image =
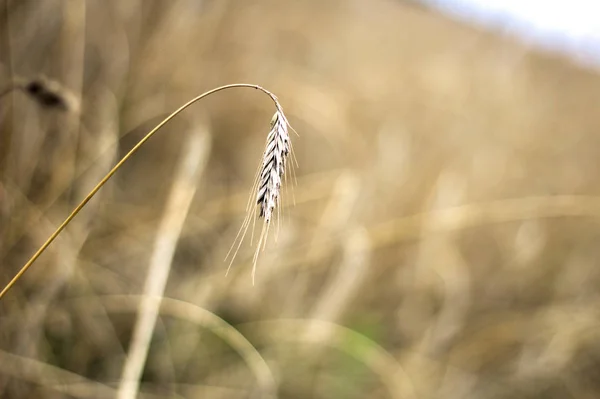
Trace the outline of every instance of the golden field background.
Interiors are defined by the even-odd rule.
[[[284,205],[277,243],[271,239],[260,259],[255,286],[250,277],[253,250],[246,242],[227,277],[224,259],[243,220],[246,202],[274,109],[268,97],[249,89],[234,89],[215,94],[188,109],[152,138],[109,182],[0,303],[0,398],[113,398],[117,393],[149,267],[167,241],[175,246],[163,302],[141,381],[139,397],[208,398],[548,398],[594,398],[600,396],[599,239],[600,74],[577,67],[563,57],[538,52],[512,38],[467,27],[412,2],[374,0],[236,1],[162,0],[1,0],[0,11],[0,88],[44,74],[60,84],[72,102],[68,111],[46,109],[18,90],[0,98],[0,282],[3,287],[110,167],[167,114],[201,92],[230,82],[256,83],[276,93],[299,136],[291,135],[298,160],[297,183],[283,192]]]

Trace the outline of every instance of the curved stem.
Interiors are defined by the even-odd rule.
[[[203,93],[187,102],[164,119],[135,145],[106,175],[87,195],[81,202],[62,223],[50,236],[3,289],[0,293],[0,300],[14,285],[47,248],[57,237],[71,221],[103,186],[130,157],[147,141],[159,130],[166,124],[181,112],[196,102],[216,92],[232,88],[253,88],[261,91],[268,95],[273,101],[279,110],[280,105],[275,95],[269,91],[257,85],[241,83],[236,83],[218,87]]]

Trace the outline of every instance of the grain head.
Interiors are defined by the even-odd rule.
[[[251,196],[247,204],[246,215],[232,246],[225,259],[232,255],[227,273],[229,271],[250,226],[252,221],[251,245],[253,240],[254,229],[258,218],[264,219],[253,259],[252,279],[254,280],[259,253],[264,250],[268,236],[270,225],[280,204],[282,184],[285,179],[288,157],[293,154],[293,149],[289,134],[288,128],[292,129],[279,103],[276,101],[276,111],[271,120],[269,132],[267,136],[265,149],[256,176],[251,192]],[[251,202],[254,197],[256,202]]]

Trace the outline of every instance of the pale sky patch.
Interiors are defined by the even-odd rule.
[[[442,0],[424,0],[430,4],[461,19],[481,24],[519,36],[530,42],[551,50],[559,51],[569,54],[574,58],[585,63],[600,66],[600,1],[595,0]]]

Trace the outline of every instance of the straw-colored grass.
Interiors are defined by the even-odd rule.
[[[277,94],[288,120],[302,135],[292,139],[299,166],[296,187],[291,148],[286,158],[286,124],[267,125],[277,106],[256,90],[224,90],[177,114],[122,165],[0,301],[0,398],[115,397],[120,386],[135,385],[129,396],[224,399],[246,397],[374,399],[396,397],[459,399],[597,398],[600,394],[598,379],[599,217],[600,75],[559,55],[540,52],[505,32],[486,31],[453,21],[413,2],[374,0],[203,2],[184,0],[72,1],[0,0],[0,288],[4,287],[90,191],[156,125],[178,107],[204,91],[229,82],[257,82]],[[210,146],[193,161],[204,162],[201,177],[181,177],[186,153],[195,153],[187,134],[205,130]],[[234,243],[235,260],[228,275],[225,257]],[[122,375],[136,359],[134,382]],[[65,92],[72,96],[74,106],[60,107]],[[257,247],[265,220],[270,234]],[[255,283],[250,276],[258,258]]]

